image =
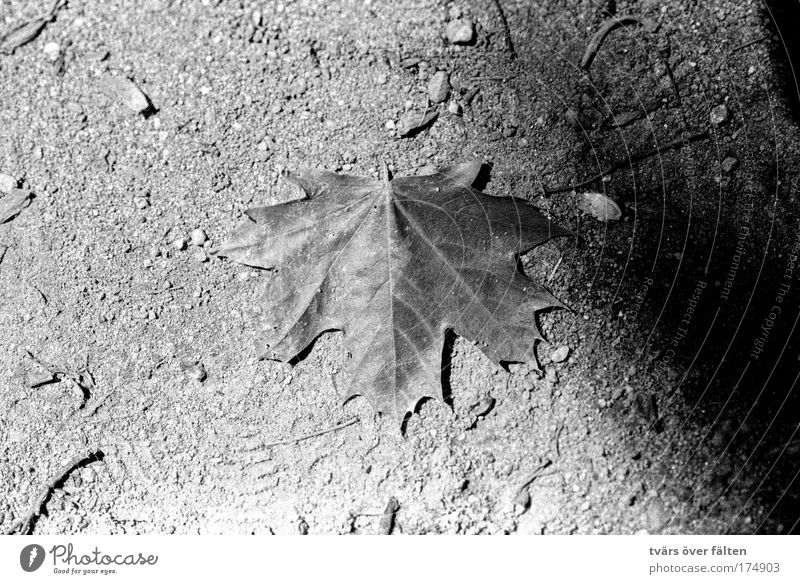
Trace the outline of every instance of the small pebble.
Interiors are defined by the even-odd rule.
[[[100,79],[100,83],[105,92],[136,113],[142,113],[149,109],[151,105],[149,99],[143,91],[131,79],[106,72]]]
[[[444,71],[437,71],[431,78],[428,84],[428,94],[432,103],[441,103],[447,100],[450,90],[449,75]]]
[[[149,203],[146,197],[135,197],[134,199],[134,203],[137,209],[142,210],[148,207]]]
[[[649,532],[658,532],[666,525],[669,519],[668,514],[663,503],[660,498],[653,498],[647,506],[645,519],[646,523],[646,527]]]
[[[202,246],[208,239],[206,234],[204,230],[199,227],[191,232],[190,238],[192,246]]]
[[[490,412],[493,408],[495,404],[495,399],[489,396],[485,396],[481,401],[474,405],[472,409],[472,414],[478,417],[484,416]]]
[[[456,115],[461,115],[463,112],[461,105],[457,102],[455,101],[451,101],[448,105],[448,110],[451,114]]]
[[[35,388],[51,383],[57,380],[55,376],[50,372],[43,369],[38,369],[29,373],[26,380],[28,387]]]
[[[453,44],[467,44],[473,41],[474,37],[474,28],[473,23],[465,19],[456,19],[451,21],[446,25],[445,34],[449,42]]]
[[[58,43],[52,42],[47,42],[43,48],[43,51],[45,55],[50,62],[55,62],[59,58],[60,52],[60,47]]]
[[[7,194],[13,189],[17,187],[18,183],[16,179],[9,175],[8,174],[0,173],[0,192]]]
[[[309,531],[309,526],[305,519],[301,517],[298,522],[298,533],[301,535],[307,535]]]
[[[204,381],[206,379],[207,375],[206,371],[202,363],[198,362],[192,363],[185,363],[181,366],[184,372],[190,377],[200,382]]]
[[[729,113],[727,107],[724,105],[718,105],[712,109],[709,117],[710,123],[716,127],[718,127],[728,122],[729,118]]]
[[[195,247],[192,253],[192,256],[194,260],[200,263],[208,262],[209,258],[205,249],[201,247]]]
[[[555,363],[560,363],[566,360],[569,356],[570,350],[568,346],[565,345],[560,347],[551,353],[551,361]]]
[[[181,251],[186,249],[187,247],[187,240],[184,238],[177,238],[172,242],[172,246],[177,250]]]
[[[729,156],[724,159],[721,164],[722,170],[726,173],[730,173],[736,169],[739,165],[739,161],[734,157]]]
[[[581,129],[581,124],[579,112],[575,109],[571,108],[565,112],[564,117],[565,121],[571,128],[576,129]]]

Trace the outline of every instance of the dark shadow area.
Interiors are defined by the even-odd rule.
[[[441,379],[443,400],[449,407],[453,408],[453,396],[451,382],[451,371],[452,355],[457,335],[450,328],[445,331],[442,354],[442,366]]]
[[[800,0],[764,0],[764,10],[767,15],[771,31],[779,36],[778,42],[769,40],[771,59],[775,71],[778,75],[783,96],[789,107],[793,118],[796,123],[800,123],[800,32]]]
[[[766,106],[760,87],[755,82],[740,87],[705,81],[718,94],[712,99],[690,93],[686,78],[663,75],[660,84],[652,83],[654,67],[639,67],[644,96],[667,104],[651,114],[656,123],[649,128],[633,115],[642,107],[626,89],[636,67],[636,45],[617,35],[609,38],[604,59],[593,64],[591,84],[574,83],[581,107],[599,121],[619,112],[632,112],[622,133],[597,132],[591,124],[563,134],[570,142],[564,164],[578,162],[549,185],[585,183],[576,192],[607,191],[623,209],[623,221],[603,223],[590,215],[578,213],[577,244],[558,285],[588,319],[572,326],[587,337],[580,344],[589,348],[581,367],[601,371],[610,385],[629,385],[630,397],[611,409],[616,422],[649,467],[636,477],[654,485],[667,484],[679,500],[692,502],[697,523],[691,528],[710,533],[798,533],[800,517],[800,372],[798,322],[800,299],[796,261],[798,203],[790,179],[798,162],[793,152],[775,150],[774,135],[792,136],[792,124],[759,116]],[[799,123],[800,1],[765,1],[775,32],[784,37],[781,44],[760,37],[756,26],[741,41],[769,42],[774,70],[794,123]],[[689,38],[683,47],[673,41],[671,65],[704,43]],[[727,101],[726,120],[703,134],[711,110]],[[696,139],[682,141],[680,127],[687,119]],[[570,201],[570,188],[549,198]],[[609,177],[606,183],[584,181],[595,174]],[[644,40],[657,48],[658,34]],[[569,117],[562,113],[561,126],[570,127]],[[564,111],[573,103],[564,91]],[[591,310],[604,312],[598,323]]]
[[[478,173],[471,186],[475,189],[482,192],[486,189],[491,178],[492,164],[482,164]]]

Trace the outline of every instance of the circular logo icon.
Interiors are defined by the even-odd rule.
[[[37,544],[29,544],[23,548],[20,554],[20,564],[23,570],[27,572],[33,572],[40,568],[45,559],[45,551],[43,547]]]

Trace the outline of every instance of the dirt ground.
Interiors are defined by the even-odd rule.
[[[489,1],[106,1],[69,0],[37,38],[0,59],[0,172],[34,194],[29,206],[0,228],[0,532],[26,517],[44,487],[47,500],[29,527],[40,534],[276,533],[367,534],[388,531],[383,513],[392,496],[398,504],[393,534],[787,533],[800,531],[797,250],[800,179],[797,87],[788,62],[798,49],[775,25],[797,19],[800,3],[755,1],[500,0],[513,50],[495,4]],[[542,313],[541,373],[525,363],[498,370],[470,341],[454,337],[449,344],[448,402],[424,401],[399,432],[393,420],[375,415],[363,397],[344,402],[341,332],[324,333],[295,365],[257,359],[247,313],[268,273],[208,255],[243,220],[243,210],[301,196],[282,171],[310,166],[378,178],[383,161],[399,176],[478,158],[491,165],[486,194],[522,197],[578,237],[549,242],[522,258],[525,269],[572,309]],[[436,70],[448,72],[451,88],[436,120],[411,137],[399,137],[397,125],[407,111],[425,112],[429,80]],[[135,81],[153,105],[137,114],[103,88],[105,72]],[[587,71],[580,64],[592,36],[612,14],[645,17],[653,26],[631,23],[610,32]],[[604,222],[578,209],[579,193],[603,191],[622,208],[621,220]],[[0,0],[0,31],[47,12],[45,2]],[[474,25],[474,41],[459,45],[446,37],[449,22]],[[550,193],[601,173],[604,178],[572,191]],[[51,491],[45,487],[65,464],[68,470]],[[553,363],[554,350],[569,347],[567,359]]]

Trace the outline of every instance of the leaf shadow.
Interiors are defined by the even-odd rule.
[[[442,353],[441,374],[442,400],[452,409],[454,405],[453,398],[453,394],[451,382],[451,372],[452,358],[455,342],[457,338],[457,334],[451,329],[445,329]]]

